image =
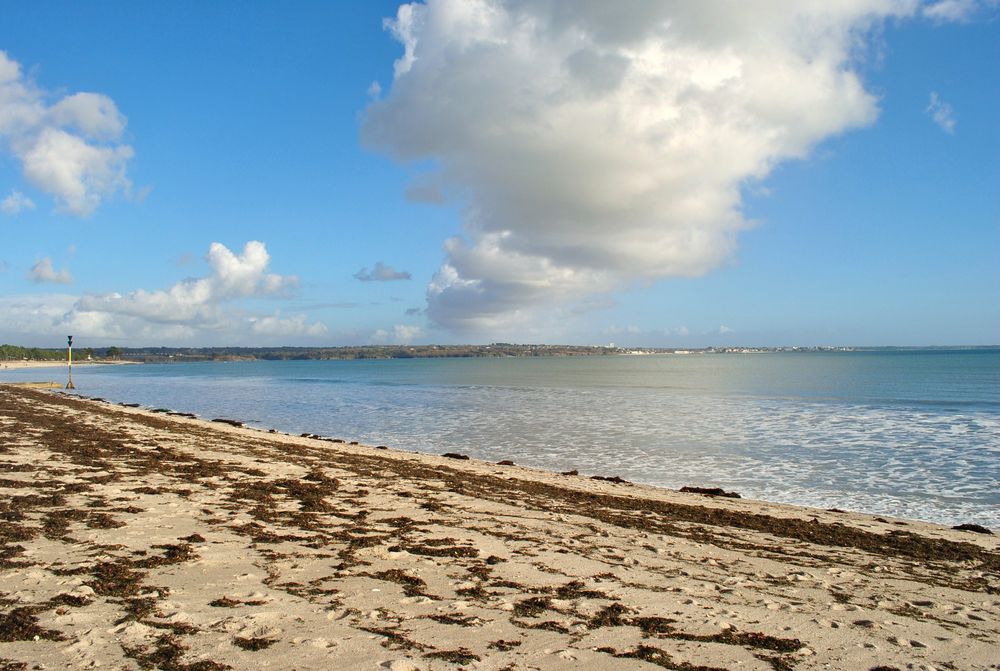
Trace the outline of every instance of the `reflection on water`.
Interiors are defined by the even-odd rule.
[[[764,354],[523,359],[249,362],[78,368],[73,377],[80,393],[197,413],[205,417],[228,416],[294,433],[306,431],[433,453],[455,451],[490,460],[511,459],[522,465],[607,475],[674,488],[684,485],[722,486],[752,498],[859,510],[952,523],[974,522],[1000,528],[1000,351]],[[0,372],[0,379],[41,379],[37,371]]]

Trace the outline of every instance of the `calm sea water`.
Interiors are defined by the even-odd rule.
[[[923,351],[616,356],[585,358],[314,361],[211,363],[75,368],[73,380],[82,394],[196,413],[206,418],[229,417],[294,433],[308,432],[429,453],[460,452],[487,460],[511,459],[520,464],[555,470],[579,469],[583,474],[619,475],[629,480],[674,488],[685,485],[722,486],[751,498],[864,511],[954,524],[967,521],[1000,528],[1000,350]],[[0,371],[0,380],[59,378],[63,374],[56,370]]]

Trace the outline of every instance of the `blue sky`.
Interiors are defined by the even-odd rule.
[[[798,3],[797,14],[765,4],[624,3],[500,2],[443,0],[401,8],[398,2],[184,3],[4,3],[0,42],[0,341],[56,346],[71,332],[82,346],[421,343],[512,341],[679,346],[722,344],[994,344],[1000,342],[1000,170],[1000,9],[991,1]]]

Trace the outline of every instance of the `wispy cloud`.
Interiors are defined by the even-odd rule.
[[[959,22],[968,21],[977,12],[979,3],[974,0],[938,0],[923,7],[922,12],[923,15],[935,21],[942,22]]]
[[[408,325],[398,324],[393,326],[391,330],[379,329],[372,334],[371,339],[372,343],[399,344],[409,344],[421,337],[424,333],[422,327],[415,325]]]
[[[54,270],[51,257],[44,257],[37,261],[29,270],[27,276],[32,282],[40,283],[68,284],[72,283],[73,279],[68,269]]]
[[[327,333],[327,327],[319,322],[307,323],[305,315],[299,315],[289,318],[283,318],[278,315],[257,317],[249,317],[248,321],[252,332],[256,335],[263,335],[284,338],[294,336],[321,336]]]
[[[669,327],[663,328],[645,329],[633,324],[625,326],[613,325],[605,329],[603,333],[607,336],[631,338],[639,338],[645,341],[656,340],[663,342],[668,342],[672,338],[684,338],[690,335],[690,331],[687,326]]]
[[[547,3],[442,0],[404,5],[387,25],[405,52],[396,62],[393,83],[368,105],[363,126],[363,141],[400,161],[432,167],[418,175],[407,197],[436,202],[458,196],[465,207],[464,235],[445,241],[445,260],[426,290],[430,321],[453,331],[499,332],[514,327],[529,329],[560,306],[657,278],[701,275],[726,262],[734,252],[738,234],[749,226],[741,214],[742,189],[765,178],[780,162],[807,156],[818,144],[839,133],[872,124],[878,115],[877,98],[866,91],[854,67],[858,41],[888,17],[918,12],[918,4],[862,0],[830,9],[826,3],[640,2],[623,11],[610,2]]]
[[[930,92],[930,101],[925,111],[940,128],[950,135],[955,133],[956,122],[951,105],[941,100],[938,93],[935,91]]]
[[[353,275],[357,279],[364,282],[377,281],[393,281],[410,280],[412,276],[408,271],[398,271],[378,260],[370,272],[366,266]]]
[[[0,211],[7,215],[15,215],[23,211],[36,209],[35,203],[28,197],[19,191],[14,190],[0,202]]]
[[[134,154],[132,147],[122,142],[127,122],[110,97],[99,93],[83,92],[64,96],[49,104],[53,94],[40,88],[23,74],[19,63],[0,50],[0,140],[20,163],[24,177],[32,184],[55,199],[58,210],[81,216],[90,215],[105,200],[121,192],[128,193],[132,186],[127,176],[127,164]]]
[[[342,302],[336,302],[314,303],[302,305],[298,306],[298,309],[309,311],[327,309],[354,309],[360,307],[361,304],[357,302],[344,301]]]

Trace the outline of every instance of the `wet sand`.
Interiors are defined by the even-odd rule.
[[[451,457],[428,456],[319,438],[291,436],[94,401],[0,384],[0,670],[110,667],[118,669],[534,669],[1000,669],[1000,540],[995,536],[922,523],[667,490]]]

